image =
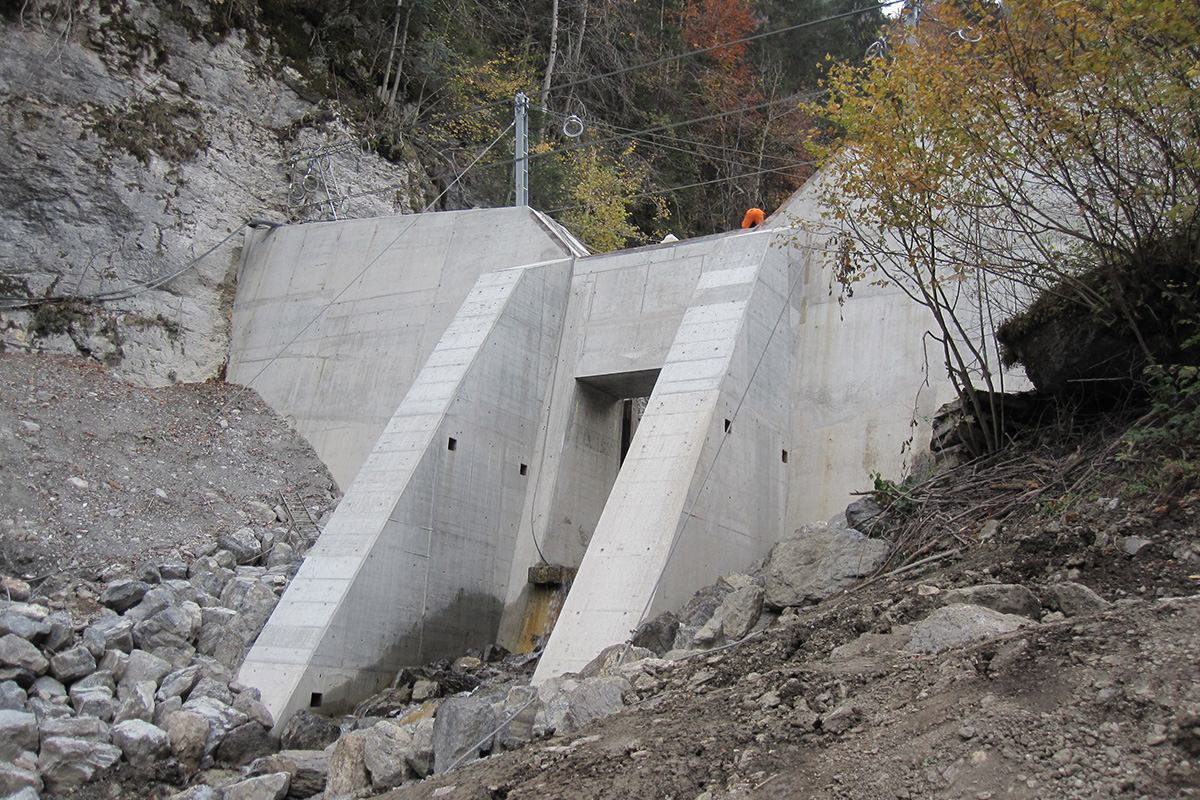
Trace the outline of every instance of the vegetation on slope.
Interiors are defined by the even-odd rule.
[[[838,65],[831,77],[832,97],[819,110],[843,132],[826,196],[840,234],[840,273],[847,287],[860,280],[892,281],[930,309],[937,322],[945,364],[970,415],[993,422],[984,426],[984,451],[1003,445],[1003,415],[993,404],[1003,383],[1002,359],[992,335],[997,322],[1024,309],[1003,331],[1008,360],[1022,360],[1041,389],[1095,397],[1103,386],[1111,400],[1153,386],[1190,396],[1195,377],[1200,297],[1200,94],[1197,89],[1200,10],[1195,5],[1143,0],[1099,4],[1078,0],[963,1],[925,4],[915,29],[894,32],[866,65]],[[966,286],[980,298],[976,305],[963,301]]]
[[[548,211],[603,249],[660,240],[668,231],[683,237],[730,229],[750,205],[774,208],[813,172],[814,158],[808,138],[813,119],[799,101],[814,96],[830,55],[847,64],[860,61],[885,20],[876,0],[817,0],[800,4],[773,0],[540,0],[521,4],[486,0],[347,0],[334,4],[303,0],[207,0],[207,20],[186,0],[163,0],[193,36],[216,40],[234,30],[244,30],[248,43],[302,76],[295,85],[311,99],[332,98],[351,112],[370,145],[386,156],[414,147],[443,187],[474,162],[465,193],[444,199],[446,206],[511,204],[513,98],[522,91],[531,97],[531,206]]]

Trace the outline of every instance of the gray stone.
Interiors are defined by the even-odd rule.
[[[49,667],[49,662],[34,645],[27,640],[15,634],[10,633],[0,638],[0,665],[11,666],[31,676],[30,680],[45,673]]]
[[[854,705],[847,703],[837,707],[827,715],[821,719],[821,729],[827,733],[838,734],[844,733],[857,724],[861,716],[861,711]]]
[[[29,694],[36,697],[47,700],[52,701],[56,698],[67,697],[67,689],[61,682],[52,677],[48,676],[42,676],[35,680],[30,688]]]
[[[987,584],[954,589],[946,593],[944,600],[945,605],[964,603],[986,607],[1004,614],[1013,614],[1036,620],[1041,617],[1041,604],[1037,597],[1027,588],[1018,584]]]
[[[32,797],[32,800],[38,800],[43,787],[43,782],[37,770],[36,754],[27,751],[12,762],[0,761],[0,797],[10,800]]]
[[[498,749],[511,750],[533,739],[533,731],[537,713],[537,688],[530,686],[514,686],[509,691],[502,706],[497,711],[502,726],[496,733]]]
[[[57,737],[65,737],[100,743],[110,743],[112,739],[110,726],[98,718],[87,716],[67,717],[45,720],[40,724],[40,733],[42,740]]]
[[[119,580],[108,583],[103,590],[99,599],[101,604],[120,614],[132,608],[141,602],[144,596],[151,588],[149,583],[138,580]]]
[[[32,619],[24,615],[10,611],[6,611],[0,615],[0,636],[12,634],[34,643],[40,642],[50,631],[50,626],[44,619],[38,620]]]
[[[270,711],[262,702],[247,692],[238,694],[234,699],[233,708],[269,730],[274,726],[274,719]]]
[[[111,691],[101,686],[86,687],[81,689],[74,685],[69,692],[71,704],[77,715],[88,715],[96,717],[106,722],[111,721],[114,717],[119,705]]]
[[[726,641],[737,641],[744,637],[758,620],[763,606],[764,590],[756,585],[750,585],[730,592],[724,597],[709,620],[693,638],[693,645],[710,646]]]
[[[371,787],[378,792],[398,786],[413,775],[407,756],[413,745],[412,731],[385,719],[367,730],[364,748],[364,763],[370,778]]]
[[[348,732],[339,738],[331,756],[325,793],[327,798],[359,791],[370,786],[370,778],[365,765],[364,755],[367,732],[362,730]]]
[[[851,528],[830,527],[822,522],[800,528],[792,537],[778,543],[771,549],[764,566],[765,604],[774,609],[815,603],[871,574],[885,563],[891,549],[886,541],[869,538]]]
[[[992,638],[1009,633],[1032,624],[1028,618],[1015,615],[1003,614],[981,606],[961,604],[940,607],[916,624],[906,649],[911,652],[924,653],[937,653],[949,648],[963,645],[974,641]]]
[[[660,657],[673,648],[675,639],[680,623],[679,619],[674,613],[667,611],[659,614],[639,627],[632,638],[632,644],[652,651],[655,655]]]
[[[222,740],[215,750],[216,761],[237,766],[244,766],[261,757],[271,754],[277,749],[272,741],[267,728],[255,721],[249,721],[231,730]]]
[[[173,590],[162,585],[148,590],[138,604],[124,613],[124,617],[137,624],[151,617],[176,604],[178,600]]]
[[[285,772],[279,772],[247,779],[223,788],[223,800],[281,800],[288,795],[290,784],[290,775]]]
[[[622,665],[655,656],[652,651],[630,645],[616,644],[605,648],[590,662],[581,669],[578,674],[582,678],[587,678],[619,674]]]
[[[173,671],[170,662],[154,654],[142,649],[135,649],[129,655],[129,659],[120,686],[132,687],[142,682],[148,681],[157,685],[168,675]]]
[[[67,685],[96,671],[96,662],[91,652],[82,644],[54,655],[50,660],[50,669],[52,676]]]
[[[135,624],[133,631],[134,642],[139,648],[150,650],[160,647],[182,648],[190,646],[201,624],[201,609],[192,601],[186,601],[177,606],[170,606]]]
[[[154,717],[151,721],[157,726],[166,729],[167,727],[167,721],[171,715],[177,711],[182,710],[183,700],[178,696],[171,696],[164,700],[160,701],[156,700],[154,713]]]
[[[201,668],[197,665],[191,665],[180,670],[176,670],[162,678],[156,694],[156,700],[162,701],[172,697],[178,697],[185,699],[189,693],[201,678]]]
[[[439,707],[434,723],[434,772],[440,774],[454,766],[475,758],[482,752],[490,751],[493,745],[494,731],[497,726],[494,708],[486,697],[450,697]]]
[[[264,626],[279,600],[278,596],[258,580],[237,578],[226,585],[220,596],[221,605],[236,612],[240,618],[243,626],[249,631],[255,634]]]
[[[145,561],[138,565],[135,571],[135,579],[149,585],[161,583],[163,579],[162,573],[157,565],[150,561]]]
[[[0,796],[7,800],[39,800],[44,783],[36,769],[36,762],[30,765],[0,762]]]
[[[412,724],[413,741],[412,748],[407,758],[409,765],[418,777],[423,778],[433,775],[434,767],[434,736],[435,718],[425,717]]]
[[[54,613],[44,617],[44,622],[49,625],[50,630],[41,641],[39,645],[44,653],[55,653],[72,644],[75,638],[75,632],[71,618],[63,613]]]
[[[172,795],[167,800],[222,800],[223,796],[222,790],[205,784],[199,784]]]
[[[1057,610],[1068,616],[1076,616],[1098,612],[1108,607],[1109,603],[1088,587],[1078,583],[1065,581],[1048,585],[1045,590],[1047,602],[1050,608]]]
[[[112,741],[121,751],[127,762],[137,770],[145,772],[152,771],[157,763],[171,751],[170,741],[167,732],[142,719],[131,719],[112,725]]]
[[[199,768],[204,757],[211,726],[208,718],[204,715],[189,710],[181,710],[169,715],[166,725],[171,752],[185,767],[194,772]]]
[[[341,732],[340,727],[328,719],[305,709],[300,709],[288,721],[281,734],[281,747],[285,750],[321,750],[339,739]]]
[[[219,547],[232,553],[238,564],[250,564],[257,560],[262,554],[262,545],[252,528],[244,527],[233,532],[219,536],[217,542]]]
[[[209,722],[209,734],[205,747],[205,754],[212,754],[221,740],[232,730],[248,721],[247,717],[230,706],[210,697],[196,697],[192,696],[184,705],[184,710],[194,711],[207,718]]]
[[[303,556],[287,543],[282,541],[273,545],[266,555],[265,564],[266,568],[273,568],[283,566],[296,565],[303,561]]]
[[[114,717],[114,724],[136,719],[148,722],[153,722],[155,710],[155,684],[151,681],[140,681],[125,691],[125,695]]]
[[[15,681],[7,680],[0,683],[0,710],[8,710],[25,711],[28,696],[25,690],[20,687]]]
[[[119,682],[123,677],[126,671],[129,661],[129,654],[120,650],[115,649],[111,649],[104,652],[103,656],[97,661],[97,671],[106,671],[112,674],[114,679]]]
[[[158,570],[163,581],[174,580],[186,580],[188,577],[189,566],[187,562],[180,560],[166,560],[157,565]]]
[[[101,658],[106,651],[114,649],[127,653],[134,649],[133,634],[134,621],[123,617],[112,617],[100,620],[86,628],[83,634],[83,643],[89,650],[95,658]]]
[[[298,800],[322,793],[326,789],[331,754],[324,750],[285,750],[276,754],[259,759],[252,763],[249,769],[250,775],[262,775],[280,772],[287,772],[291,777],[288,797]]]
[[[200,678],[189,694],[189,699],[193,698],[210,697],[226,705],[232,705],[234,700],[233,694],[229,689],[227,682],[219,681],[206,676]]]
[[[37,751],[39,738],[37,720],[34,714],[22,711],[3,709],[0,713],[0,761],[12,761],[25,751]]]
[[[96,670],[96,671],[75,682],[71,687],[72,690],[82,690],[100,687],[115,695],[117,687],[113,674],[107,671]]]
[[[194,587],[215,598],[219,597],[224,588],[234,577],[233,571],[216,565],[214,561],[210,569],[201,570],[190,575],[188,580]]]
[[[863,497],[848,505],[845,511],[846,525],[863,533],[869,533],[872,525],[882,518],[883,508],[870,497]]]
[[[39,770],[48,788],[56,792],[72,789],[95,779],[110,770],[121,758],[121,750],[114,745],[65,737],[54,737],[43,740],[38,759]]]
[[[27,703],[26,709],[29,713],[33,713],[41,725],[45,720],[63,717],[70,717],[73,712],[69,704],[52,702],[35,697],[30,697]]]

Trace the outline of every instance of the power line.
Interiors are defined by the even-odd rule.
[[[572,88],[595,81],[602,80],[642,69],[647,69],[726,48],[793,31],[901,4],[907,0],[889,0],[879,3],[769,31],[762,32],[727,42],[613,70],[609,72],[583,78],[550,87],[550,92]],[[510,104],[512,100],[505,98],[471,108],[445,114],[435,118],[395,129],[391,132],[399,134]],[[538,88],[528,92],[531,98],[541,95],[542,90]]]

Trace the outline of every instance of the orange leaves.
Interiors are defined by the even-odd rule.
[[[690,48],[699,50],[744,38],[755,29],[756,23],[748,3],[743,0],[689,0],[685,5],[682,17],[684,39]],[[730,71],[735,70],[745,53],[748,44],[740,43],[713,50],[709,55],[723,70]]]

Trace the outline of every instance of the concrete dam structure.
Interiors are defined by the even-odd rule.
[[[748,565],[798,526],[839,512],[874,471],[898,475],[914,419],[926,421],[953,394],[921,347],[928,313],[894,288],[866,287],[843,305],[826,265],[824,239],[792,223],[820,220],[815,188],[804,188],[759,228],[593,256],[553,220],[529,208],[488,209],[256,229],[246,236],[227,379],[251,386],[313,444],[346,494],[243,663],[238,680],[257,687],[280,726],[299,708],[341,711],[388,684],[398,670],[497,641],[515,651],[545,644],[534,682],[581,668],[606,646],[626,640],[641,620],[684,604],[696,589]]]

